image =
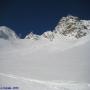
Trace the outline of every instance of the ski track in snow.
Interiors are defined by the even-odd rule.
[[[19,80],[21,82],[28,83],[39,84],[38,87],[42,86],[41,87],[43,86],[41,85],[45,85],[45,87],[43,87],[44,90],[90,90],[90,84],[86,83],[82,83],[72,82],[63,82],[59,83],[51,81],[44,81],[32,79],[28,78],[15,75],[11,74],[0,73],[0,77],[1,76],[14,79]],[[33,89],[36,90],[38,89]],[[40,88],[39,90],[41,90]],[[36,88],[37,88],[37,87],[36,86]],[[46,86],[46,89],[45,88]]]

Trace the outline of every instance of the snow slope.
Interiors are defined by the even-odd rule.
[[[86,22],[88,21],[83,21],[85,25],[87,25],[88,29],[86,30],[85,31],[86,35],[80,34],[79,32],[80,37],[78,38],[76,38],[76,34],[78,31],[79,30],[75,30],[75,31],[71,33],[71,32],[64,34],[59,33],[60,28],[57,30],[45,32],[45,33],[38,37],[35,34],[34,37],[32,33],[29,35],[24,39],[16,39],[12,40],[0,39],[0,87],[1,85],[3,89],[4,86],[12,86],[10,87],[16,86],[20,89],[18,90],[90,90],[90,77],[89,79],[90,73],[90,41],[89,26],[89,22],[88,25]],[[71,19],[71,16],[69,16],[65,18],[67,18]],[[73,37],[72,33],[75,33]],[[82,30],[81,28],[80,31]]]

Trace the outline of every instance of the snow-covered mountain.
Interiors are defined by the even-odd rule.
[[[10,39],[11,40],[19,38],[18,37],[15,33],[14,31],[9,28],[5,26],[0,26],[0,38],[8,40]]]
[[[77,39],[82,37],[85,36],[90,33],[90,21],[88,20],[89,21],[83,20],[81,20],[77,17],[75,17],[70,15],[66,17],[63,17],[58,24],[55,29],[55,33],[59,33],[63,35],[68,37],[72,37],[77,38]]]
[[[30,34],[26,35],[25,39],[32,39],[36,40],[40,39],[40,36],[32,33],[31,31]]]
[[[13,87],[15,87],[20,90],[90,90],[90,43],[90,21],[88,20],[79,20],[77,17],[71,16],[70,15],[66,17],[63,17],[53,31],[49,31],[45,32],[41,35],[38,35],[31,33],[26,36],[25,39],[20,39],[12,40],[5,38],[3,34],[1,34],[2,38],[0,38],[0,88],[11,87],[13,90]],[[7,35],[6,31],[8,31],[5,28],[5,35]],[[14,35],[16,36],[15,32]],[[9,33],[8,36],[9,38]]]
[[[81,20],[77,17],[69,15],[66,17],[61,18],[61,19],[58,24],[53,31],[49,31],[45,32],[40,36],[42,37],[43,36],[45,38],[49,39],[51,42],[54,38],[55,40],[55,36],[56,38],[57,36],[61,38],[64,37],[66,39],[72,39],[73,38],[74,39],[78,39],[84,36],[85,36],[90,33],[90,20]],[[32,39],[30,38],[36,39],[36,40],[40,38],[41,37],[32,33],[31,33],[25,37],[27,38],[25,39]]]
[[[77,17],[69,15],[66,17],[62,17],[61,19],[53,31],[47,31],[45,32],[41,35],[37,35],[31,32],[29,33],[31,34],[26,35],[25,39],[31,39],[38,40],[42,38],[49,39],[51,41],[56,38],[58,37],[58,38],[73,39],[78,39],[84,36],[85,36],[90,33],[90,20],[81,20]],[[5,26],[0,26],[0,38],[8,39],[12,39],[13,38],[14,39],[19,38],[14,31],[9,28]]]

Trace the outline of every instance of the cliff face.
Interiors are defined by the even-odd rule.
[[[55,32],[58,33],[59,33],[65,36],[77,38],[77,39],[82,37],[85,36],[90,33],[90,21],[88,20],[81,20],[77,17],[71,16],[70,15],[66,17],[63,17],[55,28]]]

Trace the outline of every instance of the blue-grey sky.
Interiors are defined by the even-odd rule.
[[[46,31],[49,30],[53,30],[54,28],[55,27],[62,16],[67,16],[69,14],[80,17],[82,19],[90,19],[90,0],[0,0],[0,25],[8,26],[9,27],[15,31],[18,35],[21,34],[23,38],[26,34],[27,34],[32,31],[32,32],[37,34],[41,34]]]

